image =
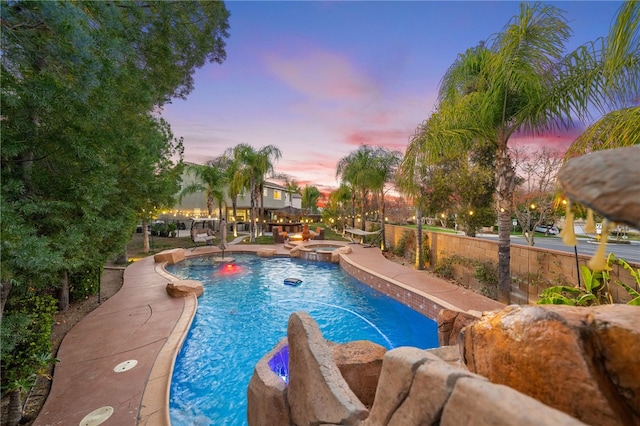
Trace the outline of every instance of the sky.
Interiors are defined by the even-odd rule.
[[[415,129],[434,111],[440,79],[459,54],[498,33],[519,11],[519,2],[509,1],[228,1],[230,36],[226,41],[227,59],[221,64],[208,64],[195,72],[195,88],[186,100],[175,100],[164,108],[162,115],[170,124],[175,137],[184,137],[185,161],[202,164],[240,143],[245,143],[257,148],[273,144],[281,150],[282,158],[275,163],[276,173],[290,175],[300,186],[313,185],[325,193],[340,185],[336,175],[336,163],[363,144],[386,147],[404,152]],[[573,34],[566,46],[571,49],[607,34],[620,2],[568,1],[550,3],[564,10]],[[565,151],[578,130],[560,134],[549,134],[518,142],[546,146]]]

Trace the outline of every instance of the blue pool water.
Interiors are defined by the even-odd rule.
[[[254,255],[234,254],[234,264],[213,264],[210,257],[195,259],[167,267],[168,271],[182,278],[200,280],[206,289],[200,298],[197,313],[189,333],[176,361],[170,391],[170,411],[172,426],[215,425],[246,425],[246,392],[255,364],[285,336],[290,314],[297,311],[306,311],[316,320],[325,338],[338,343],[356,340],[370,340],[386,347],[412,346],[423,348],[437,347],[437,324],[413,310],[355,280],[335,264],[286,258],[260,258]],[[303,280],[299,286],[284,285],[284,278],[293,277]]]

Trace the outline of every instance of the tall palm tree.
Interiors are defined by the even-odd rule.
[[[400,162],[402,155],[399,151],[390,150],[383,147],[377,147],[374,151],[374,158],[372,166],[373,172],[370,183],[372,190],[376,191],[380,199],[379,206],[379,212],[381,231],[381,240],[380,247],[382,251],[386,250],[385,237],[385,219],[386,215],[385,198],[386,185],[394,180],[397,167]]]
[[[223,156],[227,178],[228,185],[227,189],[227,193],[232,203],[232,212],[234,237],[238,237],[237,230],[237,201],[239,196],[246,190],[250,190],[250,182],[248,174],[244,172],[246,168],[244,164],[244,152],[247,147],[243,143],[226,150]]]
[[[257,210],[260,203],[263,185],[267,174],[272,174],[274,169],[273,165],[273,161],[281,158],[281,151],[273,145],[269,145],[256,150],[248,144],[238,144],[234,149],[234,157],[238,162],[238,169],[235,174],[237,182],[241,182],[245,183],[250,192],[251,203],[250,226],[250,240],[254,243],[258,230],[256,219],[258,218]]]
[[[302,190],[295,179],[289,178],[291,176],[283,175],[285,190],[287,194],[289,201],[289,206],[293,206],[292,199],[293,194],[301,194]]]
[[[222,205],[224,198],[224,187],[227,181],[224,169],[216,160],[212,160],[203,165],[193,164],[188,165],[186,168],[192,172],[196,180],[182,189],[179,196],[180,200],[187,195],[201,192],[205,193],[208,215],[212,216],[215,202],[218,202],[220,217],[222,217]]]
[[[564,58],[564,44],[569,35],[569,28],[561,10],[554,7],[540,4],[521,4],[519,14],[493,39],[460,55],[444,76],[440,89],[436,126],[427,132],[432,154],[454,150],[467,149],[477,143],[491,143],[495,150],[495,167],[499,238],[498,285],[499,301],[510,303],[510,213],[515,183],[515,172],[509,153],[509,140],[515,132],[542,132],[559,127],[571,127],[573,118],[588,118],[590,104],[600,108],[633,100],[637,103],[640,77],[638,55],[638,1],[624,3],[611,35],[602,42],[602,49],[581,48]],[[627,129],[634,126],[627,121]]]
[[[450,131],[435,136],[436,152],[468,148],[477,143],[490,142],[495,150],[495,173],[496,177],[499,239],[498,249],[499,301],[510,303],[510,229],[511,207],[516,176],[509,152],[509,140],[516,131],[543,131],[562,125],[569,126],[572,106],[561,102],[551,103],[551,98],[556,66],[563,59],[564,45],[571,32],[561,10],[554,7],[537,3],[533,5],[522,3],[519,14],[493,39],[460,55],[446,73],[441,83],[438,114],[442,124]]]
[[[373,167],[375,150],[366,145],[361,145],[359,149],[342,158],[337,164],[336,177],[340,177],[341,181],[350,185],[358,191],[353,191],[352,198],[355,209],[355,198],[357,193],[360,200],[361,224],[361,229],[365,231],[365,222],[366,202],[369,191],[375,182],[376,177]],[[355,227],[355,211],[354,213],[351,225]]]
[[[427,192],[426,178],[429,174],[429,165],[431,156],[428,155],[429,149],[425,136],[426,134],[425,128],[430,124],[428,119],[418,126],[415,133],[412,137],[406,150],[405,155],[399,165],[395,182],[400,191],[412,200],[416,215],[416,253],[415,268],[419,270],[424,269],[424,261],[422,247],[423,243],[422,220],[422,215],[426,208],[427,197],[422,196]]]
[[[306,185],[302,190],[302,208],[309,214],[313,214],[317,212],[317,203],[321,195],[320,191],[315,186],[311,185]]]
[[[341,222],[340,224],[343,230],[345,229],[346,211],[345,206],[351,199],[353,192],[349,186],[343,183],[339,187],[339,188],[331,192],[329,196],[331,203],[335,205]]]

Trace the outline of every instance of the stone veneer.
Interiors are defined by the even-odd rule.
[[[440,310],[448,308],[426,297],[406,289],[372,273],[364,271],[341,258],[340,266],[353,277],[366,284],[377,291],[386,295],[420,313],[425,316],[434,320],[438,318],[438,314]]]

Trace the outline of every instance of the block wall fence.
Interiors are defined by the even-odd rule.
[[[578,273],[575,254],[533,247],[512,245],[510,262],[512,279],[511,296],[511,303],[520,305],[533,304],[537,302],[542,291],[549,286],[560,285],[575,286],[578,282]],[[485,267],[494,271],[497,277],[498,247],[497,237],[493,240],[468,237],[458,234],[423,231],[424,235],[428,238],[431,254],[430,262],[426,265],[431,270],[454,257],[457,261],[452,264],[453,278],[464,286],[478,290],[486,288],[488,284],[479,282],[476,277],[476,266],[480,261]],[[385,225],[385,243],[390,248],[396,247],[406,232],[416,232],[413,229],[394,225]],[[640,290],[630,272],[616,264],[610,274],[612,279],[621,281],[638,291]],[[629,294],[619,286],[612,284],[610,291],[616,303],[625,303],[630,300]],[[586,265],[591,256],[578,254],[578,265]],[[638,263],[629,263],[635,269],[640,268]]]

